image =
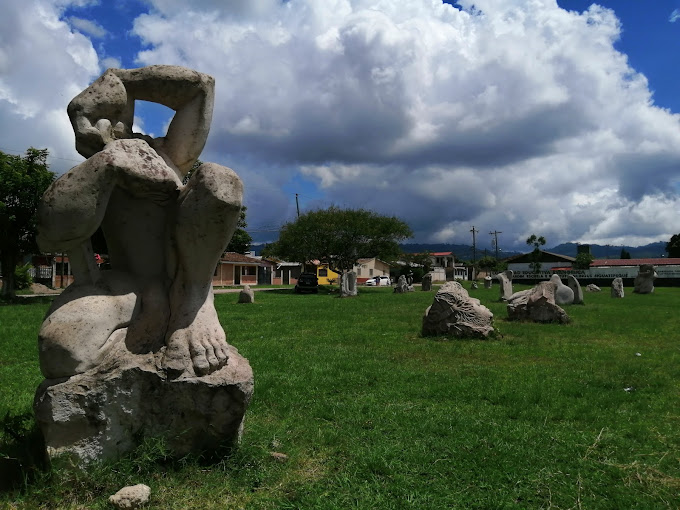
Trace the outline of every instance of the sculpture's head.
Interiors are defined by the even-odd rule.
[[[104,74],[78,95],[69,103],[67,111],[73,127],[76,139],[76,148],[79,153],[87,158],[102,150],[106,144],[116,139],[132,137],[132,123],[134,115],[134,101],[129,100],[125,87],[122,82],[111,70],[107,70]]]

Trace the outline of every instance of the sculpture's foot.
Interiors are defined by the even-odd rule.
[[[166,350],[163,365],[172,379],[184,374],[202,376],[215,372],[227,364],[228,356],[226,336],[213,309],[214,318],[208,320],[205,314],[199,313],[193,323],[187,327],[171,331],[168,337]]]

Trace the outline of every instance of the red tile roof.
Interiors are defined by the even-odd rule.
[[[448,252],[435,252],[430,254],[433,256],[437,256],[441,257],[446,256],[452,256],[453,254],[454,253],[450,251]]]
[[[247,264],[253,264],[258,265],[263,264],[267,264],[271,265],[271,263],[255,258],[234,252],[227,252],[222,255],[220,262],[231,262]]]

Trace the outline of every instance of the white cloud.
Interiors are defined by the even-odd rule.
[[[679,209],[677,170],[680,161],[680,117],[654,105],[647,79],[630,67],[627,58],[614,47],[622,29],[614,12],[594,5],[582,13],[561,10],[554,0],[463,0],[461,11],[438,0],[301,0],[215,1],[150,0],[152,11],[135,19],[133,31],[146,45],[137,55],[139,65],[164,63],[183,65],[212,74],[217,80],[217,103],[206,156],[235,168],[258,191],[248,195],[250,222],[291,219],[290,202],[280,190],[293,179],[311,179],[328,196],[327,203],[370,208],[406,219],[422,240],[470,241],[469,227],[503,231],[500,242],[521,245],[531,232],[546,236],[549,242],[626,239],[665,239],[680,230],[680,216],[663,211]],[[13,70],[0,76],[0,112],[11,111],[16,118],[36,119],[41,108],[58,110],[54,95],[37,76],[54,73],[65,104],[101,67],[88,39],[58,20],[59,8],[48,9],[40,16],[30,16],[13,0],[7,28],[19,42],[33,39],[49,48],[22,57],[29,65],[22,71],[19,45],[0,43],[0,70]]]
[[[87,35],[100,39],[106,36],[108,32],[107,33],[106,29],[99,24],[91,20],[83,18],[73,16],[68,18],[69,23],[79,31]]]

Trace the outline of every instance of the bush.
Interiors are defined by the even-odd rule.
[[[29,288],[32,284],[33,280],[29,272],[32,267],[31,262],[21,266],[17,266],[14,271],[15,283],[15,287],[17,290],[21,290]]]

